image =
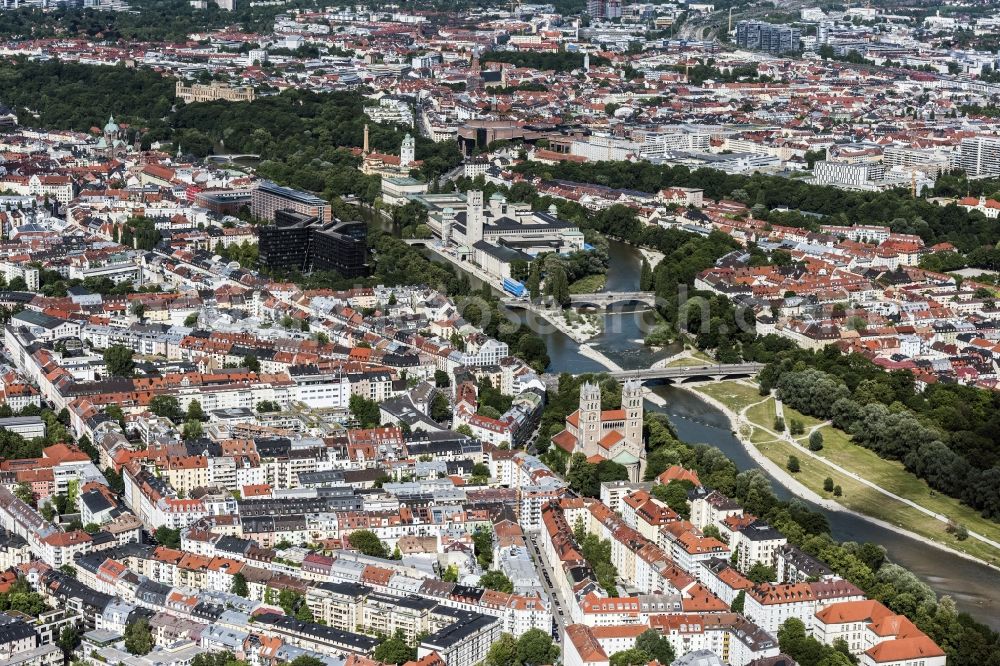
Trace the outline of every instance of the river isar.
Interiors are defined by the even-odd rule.
[[[874,542],[885,547],[891,560],[912,571],[931,586],[939,594],[953,597],[959,610],[967,612],[995,629],[1000,628],[1000,571],[942,550],[919,540],[903,536],[848,513],[826,510],[811,504],[812,509],[823,512],[829,522],[834,538],[840,541]],[[693,392],[679,387],[661,385],[651,387],[666,403],[661,408],[647,401],[646,409],[664,412],[673,424],[679,438],[687,443],[704,443],[716,446],[732,459],[740,470],[759,468],[732,432],[728,418]],[[680,348],[652,351],[643,346],[643,325],[651,323],[651,316],[633,312],[606,315],[604,332],[588,343],[625,369],[648,368],[655,361],[678,352]],[[528,316],[527,323],[546,340],[551,363],[549,373],[587,373],[607,370],[598,362],[581,355],[578,344],[564,334]],[[641,255],[634,247],[611,240],[609,251],[610,265],[605,291],[632,291],[638,289]],[[769,475],[778,497],[789,498],[793,493]],[[508,313],[512,316],[524,313]]]
[[[943,550],[920,540],[902,535],[848,513],[828,510],[806,501],[813,510],[819,511],[827,517],[833,537],[839,541],[872,542],[886,547],[890,560],[910,570],[932,587],[939,596],[948,595],[955,600],[957,608],[1000,631],[1000,571]],[[739,470],[762,469],[751,457],[733,433],[727,416],[703,400],[697,393],[677,386],[653,385],[651,390],[665,401],[662,407],[646,402],[646,410],[666,413],[679,437],[684,442],[709,444],[717,447],[733,460]],[[653,351],[643,345],[644,329],[654,321],[651,313],[628,312],[606,314],[604,332],[587,342],[624,369],[648,368],[656,361],[682,351],[680,346]],[[579,345],[566,335],[545,322],[519,310],[505,313],[514,321],[523,321],[545,339],[550,359],[549,373],[594,373],[608,370],[602,364],[581,354]],[[610,240],[608,277],[604,291],[638,291],[642,257],[636,247]],[[771,482],[776,494],[784,500],[795,494],[763,469]],[[426,256],[440,263],[448,263],[426,250]],[[470,274],[471,283],[478,289],[482,282]]]

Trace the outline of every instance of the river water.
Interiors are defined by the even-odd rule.
[[[890,559],[915,573],[939,594],[953,597],[959,610],[967,612],[996,629],[1000,629],[1000,572],[941,550],[918,540],[906,537],[849,514],[827,511],[812,505],[813,509],[822,511],[829,521],[834,538],[841,541],[873,542],[885,546]],[[646,408],[668,414],[680,439],[689,443],[706,443],[718,447],[742,470],[758,467],[731,431],[728,417],[699,398],[697,394],[682,388],[663,385],[652,389],[667,402],[662,409],[647,402]],[[607,315],[603,334],[590,341],[595,347],[624,368],[646,368],[660,358],[677,353],[678,348],[661,350],[654,353],[642,346],[643,331],[652,321],[651,316],[633,313]],[[580,354],[578,345],[567,336],[543,323],[528,321],[545,338],[551,360],[550,373],[583,373],[607,370],[601,364]],[[610,268],[605,291],[630,291],[637,290],[642,257],[633,247],[612,241],[609,250]],[[780,498],[791,497],[791,492],[772,477],[772,484]]]

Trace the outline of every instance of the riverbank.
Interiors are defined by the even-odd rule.
[[[566,336],[579,345],[583,345],[589,340],[602,332],[601,322],[595,319],[593,315],[584,315],[573,313],[573,322],[566,316],[566,312],[557,308],[549,308],[542,305],[525,301],[519,301],[515,304],[505,306],[509,313],[518,312],[517,320],[528,324],[530,328],[541,335],[551,334],[553,330],[545,330],[546,326],[552,328]],[[531,317],[524,317],[522,313],[530,313]]]
[[[602,332],[599,317],[556,308],[549,308],[537,303],[530,303],[526,301],[518,307],[507,307],[508,311],[528,312],[579,344],[584,343]],[[461,262],[432,243],[424,245],[427,251],[474,277],[503,296],[510,296],[503,289],[503,285],[476,265],[468,262]],[[532,329],[540,329],[537,323]],[[520,320],[524,320],[523,315]]]
[[[448,262],[460,270],[464,271],[475,277],[498,292],[504,294],[502,282],[496,279],[484,271],[476,265],[468,262],[462,262],[437,247],[433,241],[426,241],[423,246],[428,251]]]
[[[694,349],[686,349],[678,353],[655,362],[649,367],[656,368],[688,366],[696,366],[713,365],[717,362],[705,353]]]
[[[982,559],[950,547],[947,545],[870,515],[851,509],[833,500],[822,496],[801,482],[792,474],[765,455],[751,437],[751,433],[743,432],[744,428],[760,428],[759,424],[752,423],[743,415],[737,413],[720,400],[696,388],[688,389],[700,398],[724,414],[729,421],[732,432],[750,457],[771,476],[797,496],[830,511],[848,514],[900,535],[916,540],[948,553],[999,571],[1000,567]]]
[[[665,255],[658,251],[646,248],[638,247],[639,251],[644,259],[649,263],[652,268],[655,268],[658,263],[664,259]]]

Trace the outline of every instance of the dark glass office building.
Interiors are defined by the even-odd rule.
[[[801,29],[788,26],[756,21],[741,21],[737,24],[736,37],[736,43],[738,47],[750,50],[759,50],[777,53],[798,52],[801,47]]]
[[[259,228],[259,258],[261,265],[267,268],[292,269],[304,272],[315,270],[332,270],[347,278],[367,276],[369,269],[367,261],[367,226],[362,222],[346,222],[335,220],[324,224],[315,217],[292,210],[278,210],[275,214],[275,224]]]

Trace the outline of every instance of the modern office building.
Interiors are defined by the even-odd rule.
[[[331,207],[327,201],[310,193],[280,186],[270,181],[263,181],[258,187],[253,190],[251,198],[251,213],[254,217],[268,221],[274,221],[276,213],[280,210],[292,210],[309,216],[313,216],[322,222],[327,223],[332,220]]]
[[[314,270],[334,270],[346,277],[360,277],[368,274],[367,255],[367,225],[361,221],[349,222],[336,220],[332,222],[313,229],[312,240],[312,266]]]
[[[315,216],[291,210],[277,210],[273,216],[274,224],[260,227],[258,231],[259,235],[259,259],[262,266],[269,268],[280,268],[307,271],[309,266],[308,258],[312,226],[318,221]]]
[[[912,169],[936,177],[954,168],[953,161],[954,155],[938,149],[927,149],[903,146],[889,146],[884,149],[884,163],[889,167],[900,167],[906,169]]]
[[[226,215],[238,213],[241,208],[252,206],[252,192],[248,189],[223,189],[221,190],[207,190],[198,192],[193,195],[193,202],[198,206],[206,208],[216,215]]]
[[[979,176],[1000,174],[1000,136],[979,136],[968,138],[963,138],[960,145],[959,166],[970,176]]]
[[[588,0],[587,5],[589,15],[593,18],[606,19],[621,18],[623,13],[622,3],[621,0]]]
[[[793,27],[754,21],[741,21],[737,24],[736,41],[738,47],[753,50],[761,50],[776,53],[782,53],[799,51],[801,47],[801,29]]]
[[[367,226],[362,222],[346,222],[335,220],[326,223],[319,221],[316,217],[293,210],[277,210],[274,217],[275,224],[259,228],[259,248],[261,264],[268,268],[292,269],[304,272],[315,270],[332,270],[345,277],[360,277],[368,274],[367,253]]]

